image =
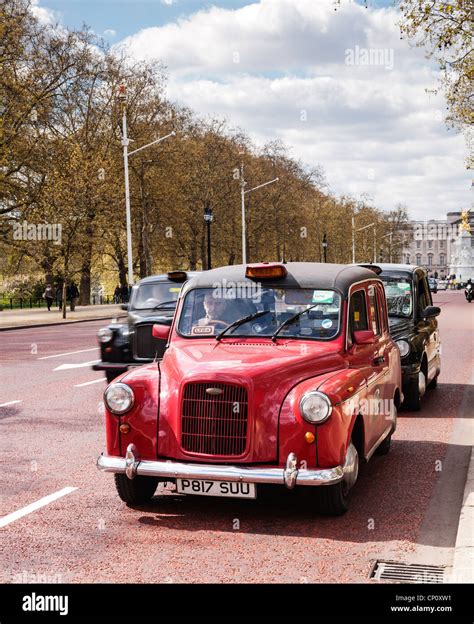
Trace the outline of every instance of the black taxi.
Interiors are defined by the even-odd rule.
[[[167,273],[144,278],[132,287],[129,304],[125,304],[121,307],[128,311],[128,317],[125,323],[114,322],[98,331],[98,337],[100,348],[101,361],[92,366],[93,370],[104,370],[108,383],[131,367],[141,365],[162,357],[166,344],[165,340],[153,337],[152,332],[153,324],[171,325],[181,287],[185,281],[194,276],[197,272],[173,271]]]
[[[425,270],[417,266],[402,264],[381,264],[376,265],[382,270],[379,276],[383,280],[387,302],[390,332],[400,351],[402,368],[402,382],[404,398],[403,407],[408,410],[417,411],[421,408],[421,399],[427,388],[435,388],[441,367],[441,353],[439,329],[436,317],[440,314],[440,308],[433,305],[431,292]]]

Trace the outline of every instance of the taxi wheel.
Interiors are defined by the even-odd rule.
[[[392,433],[385,438],[375,451],[376,456],[377,455],[385,455],[389,453],[391,447],[391,443]]]
[[[344,514],[349,509],[349,489],[344,480],[334,485],[328,486],[318,486],[315,493],[317,496],[317,508],[318,512],[324,515],[328,515],[335,516]]]
[[[439,374],[435,376],[428,385],[427,387],[430,389],[434,389],[437,387],[438,383],[438,378]]]
[[[421,384],[425,383],[424,373],[420,370],[418,377],[414,380],[411,381],[410,385],[405,393],[403,405],[404,409],[408,411],[419,411],[421,408],[421,400],[422,394],[420,386]],[[422,380],[419,379],[419,376],[423,376]]]
[[[125,474],[114,474],[116,488],[120,498],[126,503],[131,505],[144,503],[150,501],[156,490],[158,483],[158,477],[151,477],[137,476],[133,479],[129,479]]]

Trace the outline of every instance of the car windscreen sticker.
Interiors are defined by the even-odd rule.
[[[410,288],[410,284],[405,282],[397,283],[397,287],[401,290],[409,290]]]
[[[354,321],[357,322],[360,320],[360,313],[358,311],[354,311]]]
[[[321,324],[324,329],[328,329],[332,327],[332,323],[333,324],[331,319],[324,319]]]
[[[177,292],[179,293],[181,289],[179,288],[181,287],[170,287],[169,290],[169,292]]]
[[[213,335],[214,333],[214,326],[193,326],[191,330],[191,334],[194,335]]]
[[[313,290],[312,302],[314,303],[329,304],[333,302],[334,293],[332,291],[320,290]]]

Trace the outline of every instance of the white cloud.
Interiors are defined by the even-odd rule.
[[[117,33],[116,32],[114,29],[107,29],[103,31],[103,34],[104,36],[115,37]]]
[[[33,15],[42,23],[47,24],[54,25],[60,21],[60,14],[54,10],[44,7],[39,6],[40,0],[32,0],[32,3],[30,9]]]
[[[464,167],[466,150],[462,137],[446,130],[443,119],[446,106],[443,98],[425,92],[437,85],[436,68],[425,59],[422,50],[410,48],[400,37],[396,23],[399,17],[395,9],[366,9],[356,4],[346,4],[335,12],[332,0],[261,0],[237,10],[212,7],[164,26],[142,30],[123,42],[136,58],[160,58],[169,69],[169,97],[204,114],[224,116],[247,131],[260,144],[280,137],[292,150],[292,154],[311,164],[323,164],[331,187],[337,193],[370,194],[378,206],[389,210],[399,203],[406,203],[415,218],[438,216],[468,205],[469,176]],[[346,64],[351,57],[355,64]]]

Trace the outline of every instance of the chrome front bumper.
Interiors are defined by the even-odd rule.
[[[176,478],[254,483],[284,485],[291,490],[296,484],[307,486],[332,485],[348,478],[348,472],[352,470],[351,462],[346,461],[345,465],[328,469],[310,470],[297,468],[297,459],[294,453],[289,454],[285,468],[275,468],[252,466],[183,463],[169,460],[141,460],[134,445],[130,443],[125,458],[113,456],[100,455],[97,461],[98,469],[105,472],[123,473],[132,479],[135,475],[159,477],[164,480]]]

